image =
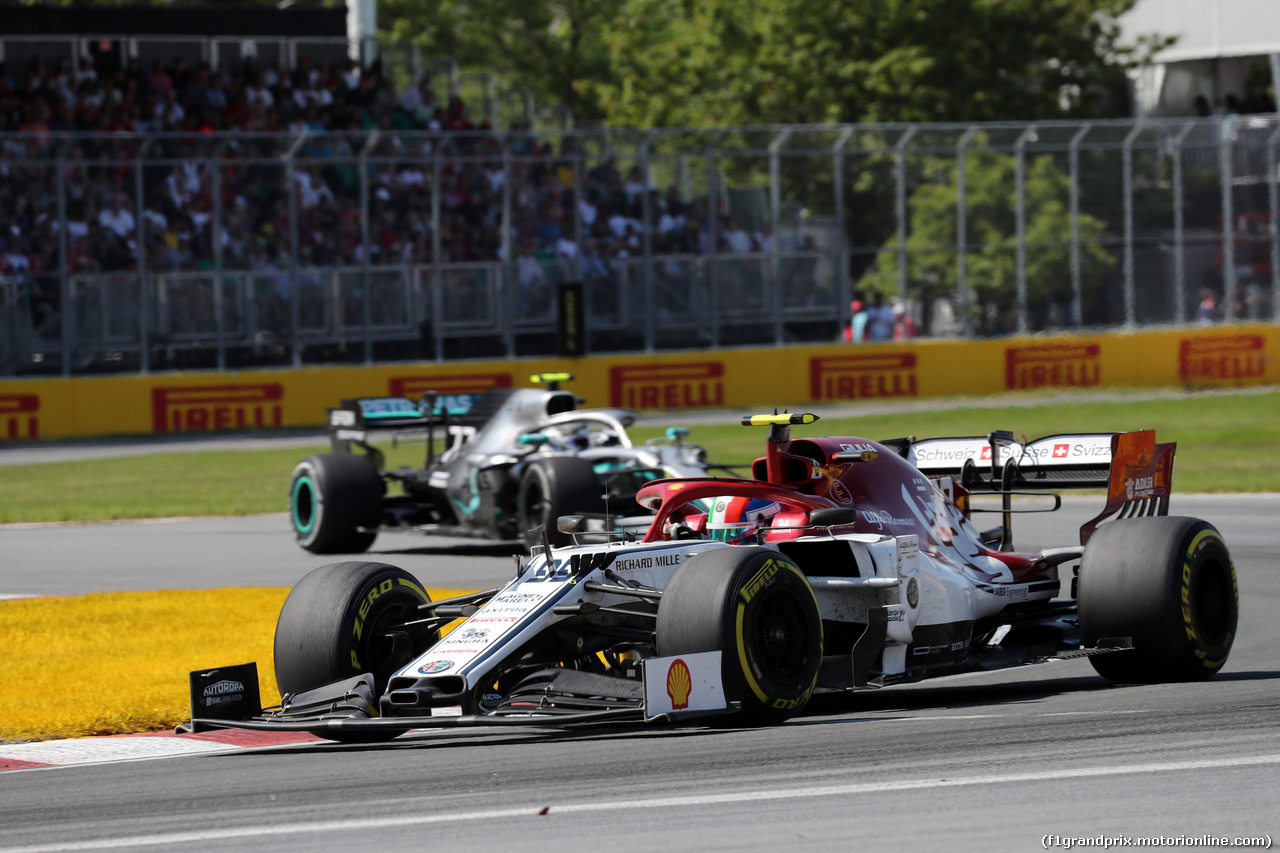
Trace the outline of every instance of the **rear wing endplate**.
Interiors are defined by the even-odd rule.
[[[1176,447],[1176,443],[1156,443],[1154,430],[1116,434],[1112,441],[1112,462],[1108,481],[1107,504],[1099,515],[1084,524],[1081,529],[1081,544],[1085,545],[1099,523],[1114,515],[1119,519],[1138,517],[1167,515]]]

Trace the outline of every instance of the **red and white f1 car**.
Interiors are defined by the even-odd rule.
[[[1216,529],[1203,520],[1167,516],[1175,445],[1156,443],[1153,431],[1052,436],[1028,442],[1001,431],[978,437],[883,441],[843,437],[791,438],[791,427],[816,421],[814,415],[782,414],[743,419],[770,428],[765,455],[754,463],[752,479],[698,478],[654,481],[639,492],[639,502],[657,513],[642,541],[620,534],[583,533],[580,518],[561,517],[558,529],[584,542],[566,547],[539,546],[505,587],[445,601],[431,601],[416,578],[389,564],[357,562],[321,566],[298,582],[283,607],[275,635],[275,674],[284,698],[279,706],[260,711],[254,696],[228,703],[228,683],[243,683],[226,669],[192,674],[193,725],[303,730],[336,740],[380,740],[417,728],[494,724],[543,726],[707,716],[754,724],[778,723],[800,711],[815,693],[861,690],[944,675],[1086,656],[1101,675],[1118,683],[1207,679],[1224,665],[1237,629],[1238,599],[1232,558]],[[1011,516],[1023,494],[1057,508],[1059,488],[1105,488],[1107,507],[1080,530],[1079,544],[1032,553],[1009,551]],[[983,533],[969,519],[986,501],[1005,523]],[[443,637],[439,629],[459,618],[465,620]]]

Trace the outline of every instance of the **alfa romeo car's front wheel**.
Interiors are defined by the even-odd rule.
[[[1145,683],[1188,681],[1209,678],[1225,664],[1235,636],[1238,616],[1238,595],[1236,575],[1228,550],[1218,531],[1206,521],[1184,517],[1158,517],[1119,520],[1100,526],[1090,539],[1084,553],[1079,576],[1078,603],[1082,640],[1088,647],[1110,638],[1131,637],[1134,650],[1090,657],[1097,672],[1114,682]]]
[[[741,713],[734,721],[751,725],[780,723],[804,708],[816,684],[823,651],[821,615],[812,589],[799,567],[778,552],[755,547],[723,547],[692,557],[675,571],[664,590],[657,616],[656,650],[659,657],[722,650],[722,675],[726,699],[740,703]]]
[[[298,542],[304,549],[316,554],[362,553],[372,545],[377,534],[361,528],[377,528],[385,486],[373,462],[364,456],[352,454],[311,455],[298,464],[294,470],[289,493],[291,522]]]
[[[281,693],[298,693],[365,673],[374,675],[376,692],[380,695],[391,675],[431,645],[439,635],[407,624],[420,618],[418,607],[431,599],[420,583],[407,570],[377,562],[347,562],[326,565],[309,572],[292,588],[282,608],[274,637],[275,676]]]

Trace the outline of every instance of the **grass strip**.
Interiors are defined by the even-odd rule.
[[[994,429],[1009,429],[1032,438],[1063,432],[1117,431],[1156,428],[1159,440],[1179,442],[1174,490],[1185,493],[1280,491],[1280,455],[1272,452],[1280,443],[1280,391],[1258,393],[1188,395],[1176,398],[1120,401],[1080,398],[1079,402],[1057,398],[999,407],[966,406],[958,402],[938,409],[825,419],[816,426],[797,429],[795,435],[847,435],[881,439],[903,436],[983,435]],[[144,456],[0,467],[0,523],[111,520],[129,518],[249,514],[286,511],[288,486],[293,466],[309,453],[327,452],[325,444],[312,447],[202,453],[160,453]],[[724,425],[692,426],[689,440],[706,446],[713,461],[746,463],[763,453],[764,431],[737,425],[741,412],[726,412]],[[423,466],[424,444],[409,444],[386,449],[389,466]],[[663,427],[638,427],[630,431],[637,442],[663,435]]]
[[[0,601],[0,635],[6,638],[6,670],[0,685],[0,743],[165,730],[190,718],[188,674],[192,671],[253,661],[258,663],[259,687],[264,706],[280,700],[274,677],[273,642],[276,621],[288,588],[226,588],[222,589],[100,593],[81,596]],[[459,594],[464,591],[430,589],[433,600]]]

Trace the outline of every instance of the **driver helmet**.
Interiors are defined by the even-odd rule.
[[[586,450],[591,446],[592,438],[592,433],[590,427],[586,424],[580,424],[578,428],[569,433],[566,438],[571,447],[580,450]]]
[[[755,544],[757,530],[768,525],[781,508],[778,502],[746,497],[720,497],[715,499],[706,524],[707,532],[712,539],[733,544]]]

